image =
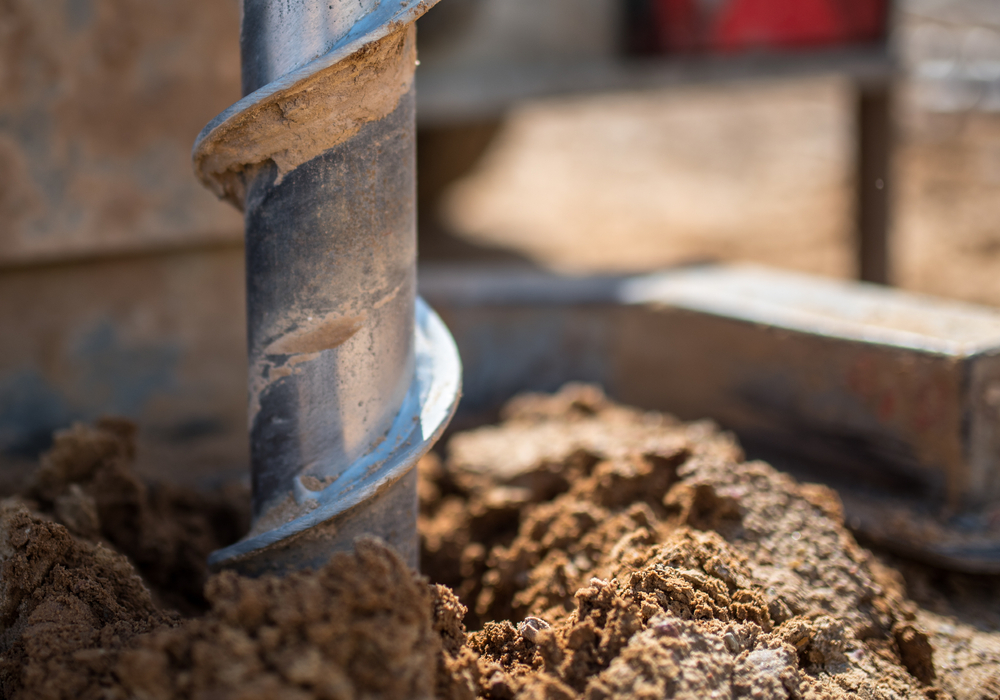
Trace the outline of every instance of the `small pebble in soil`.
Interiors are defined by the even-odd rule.
[[[670,620],[657,623],[653,626],[653,631],[657,636],[666,637],[679,637],[681,634],[681,627],[674,621],[668,621]]]
[[[550,628],[550,624],[541,618],[529,616],[519,623],[517,627],[518,632],[528,641],[535,643],[539,631]]]

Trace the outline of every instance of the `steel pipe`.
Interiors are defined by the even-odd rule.
[[[379,534],[417,566],[415,462],[437,439],[453,412],[459,395],[460,367],[453,341],[440,320],[416,296],[414,20],[435,3],[368,0],[244,0],[241,39],[244,98],[209,123],[198,138],[193,153],[197,174],[207,186],[245,212],[253,527],[247,539],[213,554],[209,563],[254,574],[319,565],[334,551],[350,548],[357,534]]]

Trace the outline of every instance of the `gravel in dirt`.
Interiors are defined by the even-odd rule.
[[[587,698],[986,698],[1000,682],[1000,634],[965,618],[985,581],[964,584],[969,598],[940,601],[941,576],[871,555],[844,530],[836,495],[825,487],[801,484],[761,462],[744,462],[737,442],[708,423],[688,423],[615,405],[592,386],[568,386],[554,396],[523,396],[507,405],[503,423],[453,436],[446,461],[430,455],[419,465],[424,577],[413,575],[394,553],[376,540],[361,540],[354,555],[340,554],[320,571],[250,580],[228,572],[208,579],[200,602],[182,591],[181,570],[194,579],[185,556],[227,538],[238,511],[236,493],[186,496],[130,479],[130,427],[114,420],[60,434],[26,493],[6,500],[0,509],[0,691],[7,698]],[[162,566],[154,566],[143,542],[159,542]],[[205,611],[183,619],[172,600]],[[907,599],[910,589],[938,607]]]

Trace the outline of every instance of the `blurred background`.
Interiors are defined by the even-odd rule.
[[[572,273],[635,272],[704,259],[750,261],[840,278],[860,275],[862,232],[875,247],[888,240],[886,273],[900,287],[1000,306],[1000,5],[994,0],[633,0],[445,0],[419,22],[418,155],[421,263],[516,264]],[[7,0],[0,4],[0,461],[25,465],[49,444],[51,430],[104,413],[128,414],[142,425],[140,447],[152,472],[168,463],[179,479],[246,465],[246,374],[241,215],[202,188],[191,173],[190,148],[203,124],[239,97],[238,0]]]

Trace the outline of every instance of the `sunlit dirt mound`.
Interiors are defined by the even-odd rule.
[[[502,424],[455,435],[443,461],[431,455],[420,464],[421,527],[424,577],[413,575],[393,552],[374,539],[360,542],[355,555],[337,555],[322,571],[253,580],[227,573],[204,580],[203,556],[245,527],[245,494],[236,489],[208,495],[141,483],[131,475],[131,432],[125,423],[110,421],[61,433],[28,492],[5,500],[0,509],[0,691],[7,698],[589,698],[978,698],[1000,683],[1000,654],[977,657],[977,688],[967,687],[950,654],[947,677],[935,672],[935,648],[921,627],[922,611],[904,598],[902,579],[858,545],[842,525],[838,498],[825,487],[800,484],[761,462],[745,462],[735,440],[708,423],[689,423],[612,404],[594,387],[569,386],[555,396],[523,396],[508,404]]]

